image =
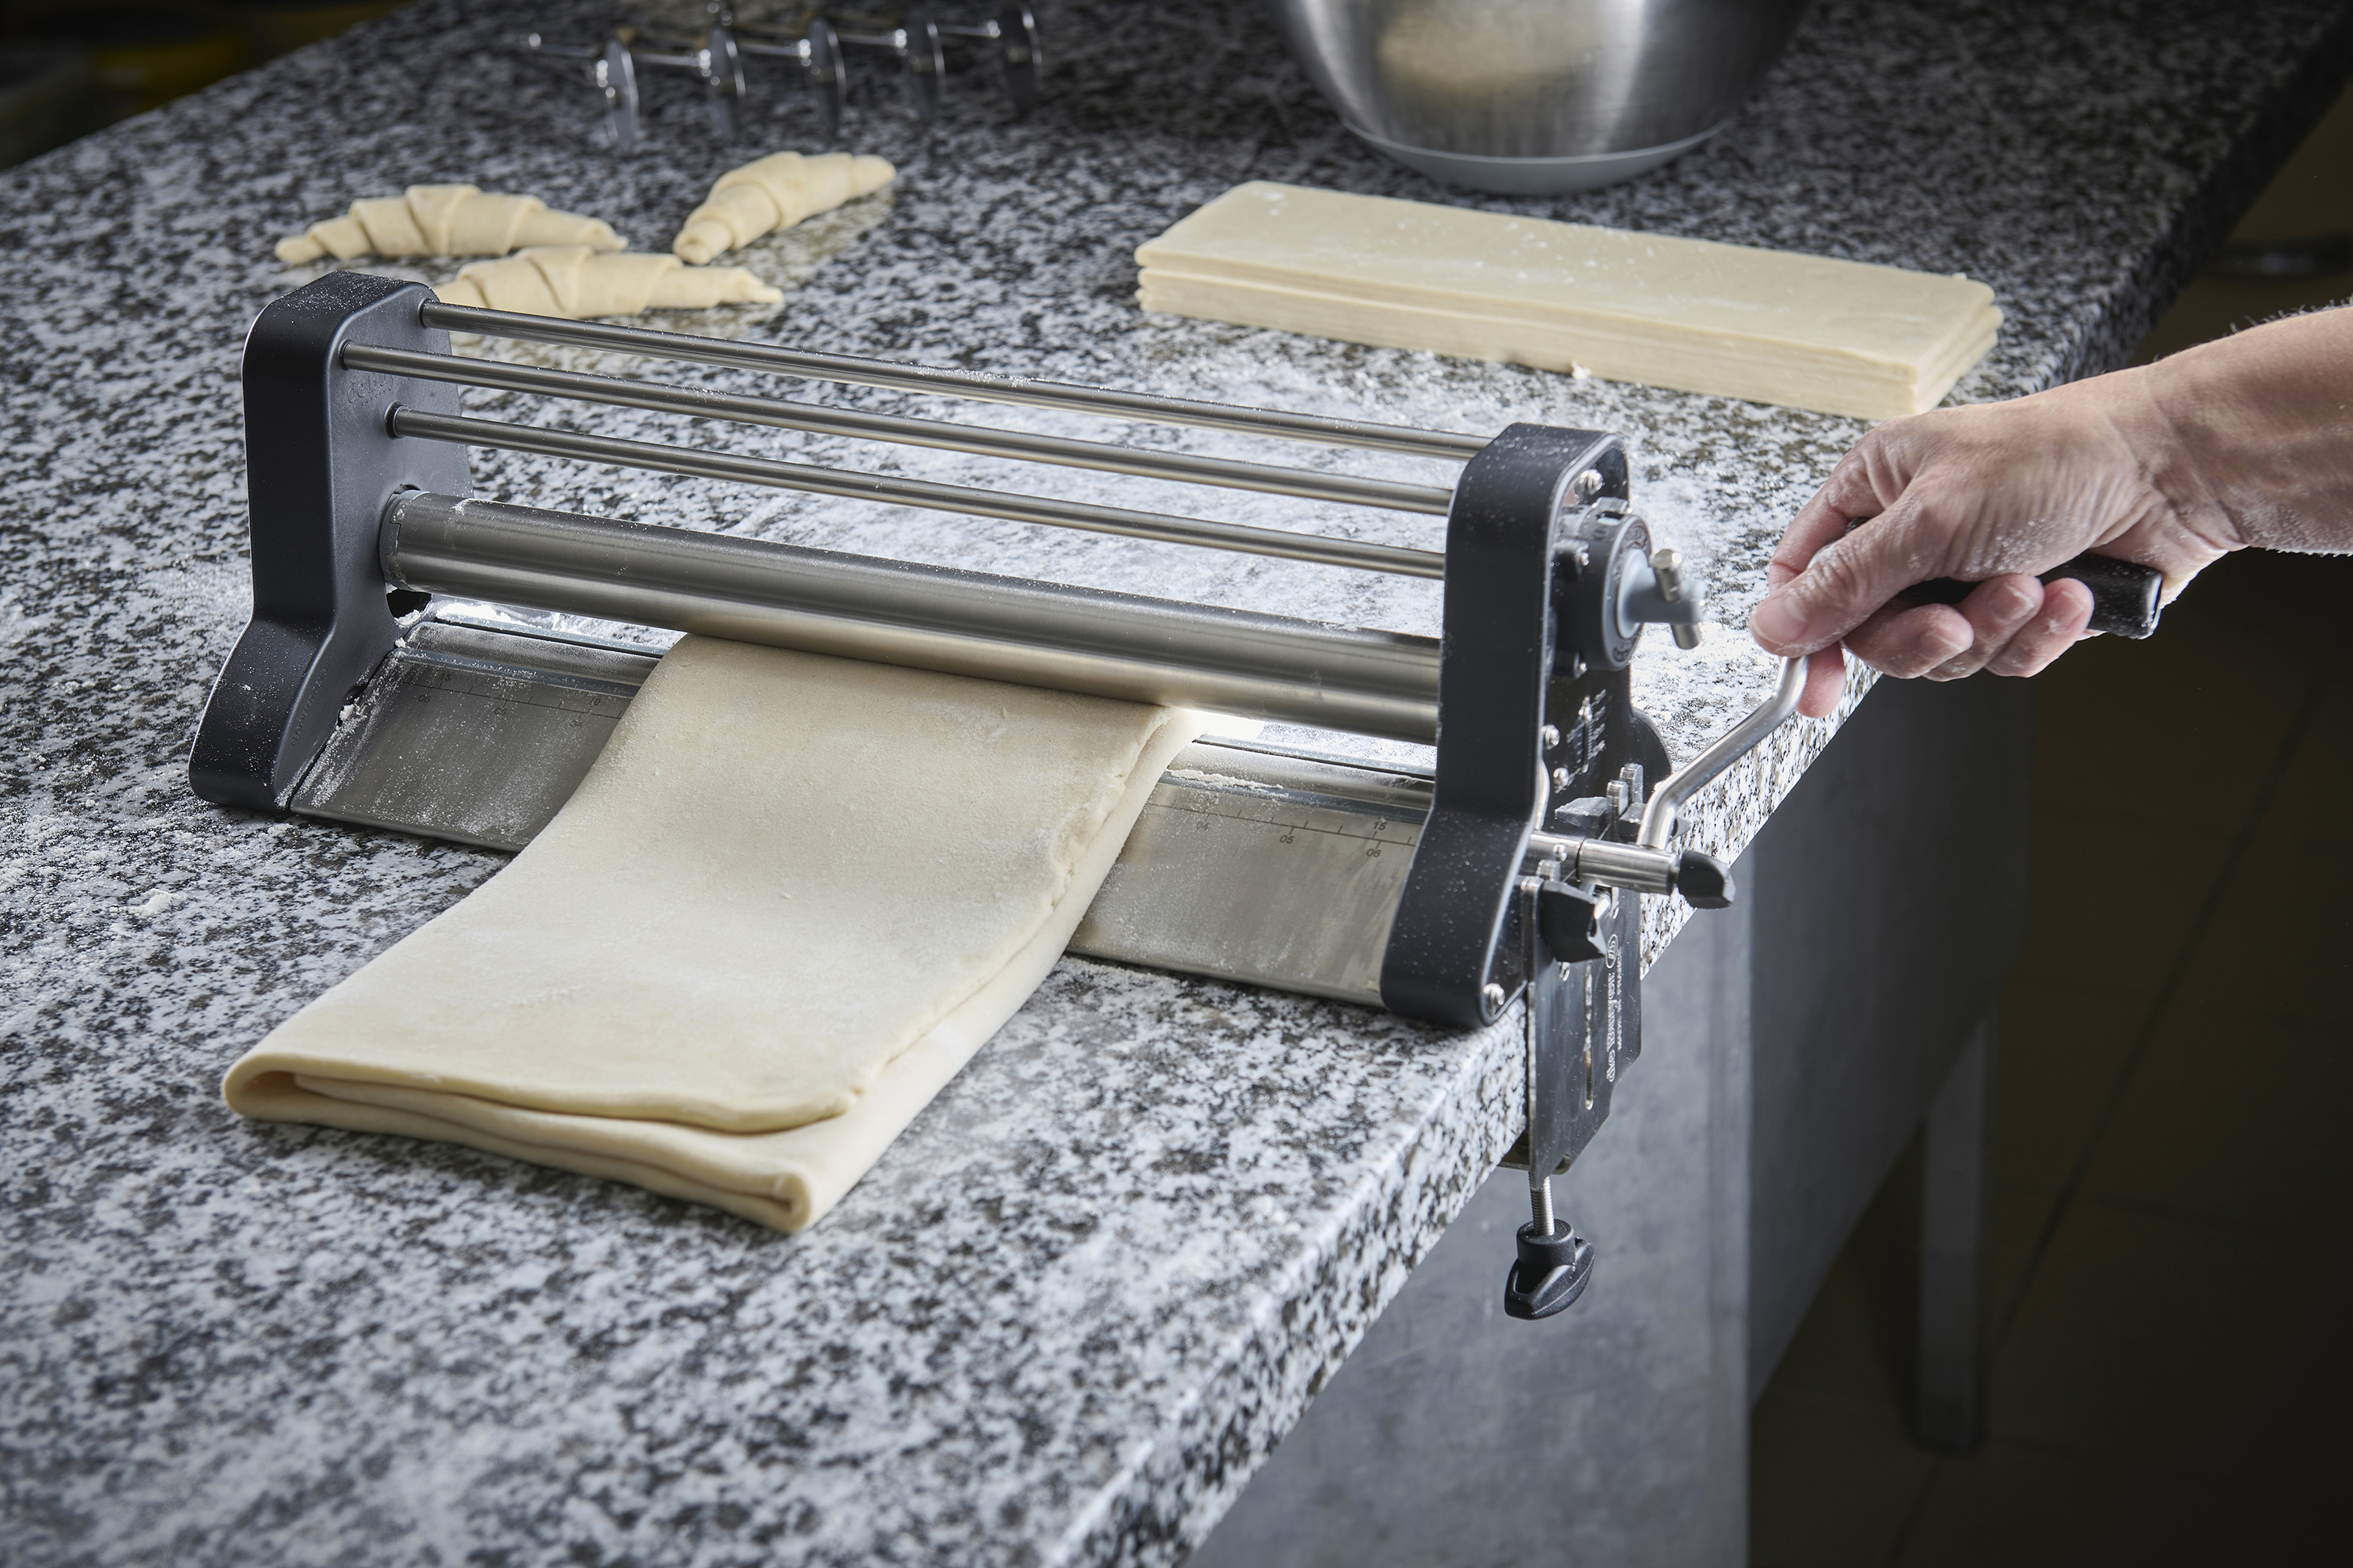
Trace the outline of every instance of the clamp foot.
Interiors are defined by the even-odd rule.
[[[1533,1222],[1517,1230],[1517,1258],[1507,1278],[1504,1308],[1508,1318],[1525,1321],[1546,1318],[1565,1310],[1581,1296],[1590,1279],[1594,1255],[1592,1244],[1575,1236],[1567,1220],[1557,1221],[1546,1234],[1539,1234]]]

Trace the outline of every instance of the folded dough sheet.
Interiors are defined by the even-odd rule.
[[[2001,318],[1988,287],[1967,279],[1822,258],[1258,182],[1229,190],[1137,250],[1143,309],[1598,376],[1867,418],[1883,418],[1931,408],[1992,345]]]
[[[819,1219],[1044,978],[1103,881],[1168,759],[1201,729],[1196,713],[691,637],[664,658],[571,801],[530,846],[485,885],[302,1009],[233,1066],[223,1090],[242,1115],[444,1140],[702,1201],[786,1231]]]

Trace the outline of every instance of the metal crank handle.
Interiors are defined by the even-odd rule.
[[[1786,660],[1776,693],[1660,785],[1646,807],[1637,842],[1536,832],[1528,840],[1529,868],[1521,884],[1530,951],[1528,1120],[1527,1146],[1532,1215],[1515,1236],[1515,1258],[1505,1281],[1505,1316],[1525,1321],[1555,1316],[1580,1299],[1591,1279],[1595,1248],[1554,1213],[1549,1177],[1594,1130],[1589,1123],[1577,1137],[1575,1121],[1576,1076],[1574,1060],[1563,1060],[1562,1027],[1544,986],[1565,983],[1578,964],[1599,963],[1608,988],[1609,1079],[1619,1071],[1619,1007],[1627,1009],[1629,1042],[1639,1042],[1637,957],[1602,930],[1603,900],[1588,889],[1599,886],[1651,893],[1678,892],[1696,908],[1727,908],[1736,893],[1728,868],[1710,856],[1669,847],[1681,805],[1772,733],[1794,713],[1806,679],[1806,660]],[[1587,1003],[1577,1003],[1585,1073],[1583,1102],[1588,1113],[1595,1110],[1595,1037]],[[1599,1115],[1607,1116],[1606,1089],[1600,1095]],[[1580,987],[1597,984],[1589,969]],[[1622,985],[1615,966],[1628,964]]]
[[[2086,552],[2039,575],[2046,584],[2068,578],[2084,583],[2093,593],[2094,605],[2086,629],[2135,640],[2145,639],[2156,632],[2161,613],[2162,573],[2144,564]],[[1949,578],[1938,578],[1905,589],[1905,596],[1927,603],[1957,605],[1979,584]]]
[[[1774,694],[1653,790],[1644,809],[1636,846],[1664,851],[1673,837],[1679,811],[1686,801],[1767,738],[1795,713],[1806,682],[1806,659],[1785,659],[1781,678]]]

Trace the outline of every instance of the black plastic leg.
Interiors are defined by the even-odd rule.
[[[254,612],[212,691],[189,758],[190,784],[199,797],[262,810],[281,806],[334,726],[340,709],[398,637],[378,556],[378,529],[389,497],[407,487],[463,495],[471,488],[463,448],[392,437],[386,420],[394,403],[437,414],[458,412],[458,387],[343,369],[340,351],[346,341],[447,353],[448,334],[421,326],[417,310],[434,295],[420,284],[338,271],[274,302],[256,320],[242,361]]]

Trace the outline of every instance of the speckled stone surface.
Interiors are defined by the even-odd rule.
[[[430,2],[0,177],[0,1559],[45,1563],[1170,1563],[1198,1540],[1492,1165],[1516,1122],[1514,1032],[1453,1037],[1375,1012],[1071,960],[821,1227],[796,1240],[636,1191],[440,1146],[237,1122],[217,1101],[219,1073],[269,1026],[494,871],[493,855],[203,806],[181,771],[191,724],[246,610],[236,348],[254,310],[292,284],[269,243],[359,196],[459,178],[598,215],[655,249],[720,169],[806,134],[795,105],[734,150],[710,142],[681,91],[660,87],[649,152],[619,162],[593,146],[586,89],[535,76],[501,45],[564,7]],[[2342,78],[2349,29],[2336,4],[1826,5],[1718,141],[1634,184],[1549,205],[1450,195],[1356,145],[1314,97],[1247,3],[1173,5],[1045,5],[1050,99],[1020,125],[961,79],[930,132],[862,102],[847,140],[902,165],[896,192],[738,257],[793,290],[777,310],[715,311],[662,324],[859,353],[1482,431],[1516,418],[1620,429],[1634,449],[1641,509],[1702,567],[1725,626],[1739,625],[1779,524],[1861,426],[1753,405],[1137,314],[1132,247],[1233,182],[1260,177],[1479,205],[1973,275],[1994,286],[2009,322],[1957,398],[2004,397],[2116,364]],[[1413,630],[1434,627],[1429,585],[507,458],[480,459],[482,494]],[[1646,650],[1637,693],[1685,755],[1770,688],[1771,662],[1726,632],[1693,655]],[[1696,814],[1702,841],[1736,850],[1833,731],[1794,725]],[[1216,515],[1434,544],[1439,525],[1231,495]],[[1162,504],[1161,488],[1050,470],[1031,488]],[[876,458],[844,443],[757,432],[730,444],[839,463]],[[997,472],[980,460],[905,451],[881,467],[965,479]],[[659,417],[603,411],[595,428],[681,439]],[[1191,449],[1261,455],[1238,437],[1152,434]],[[1352,457],[1360,472],[1430,474],[1425,464]],[[1079,425],[997,409],[993,423],[1074,431]],[[495,417],[540,417],[526,402],[480,398]]]

